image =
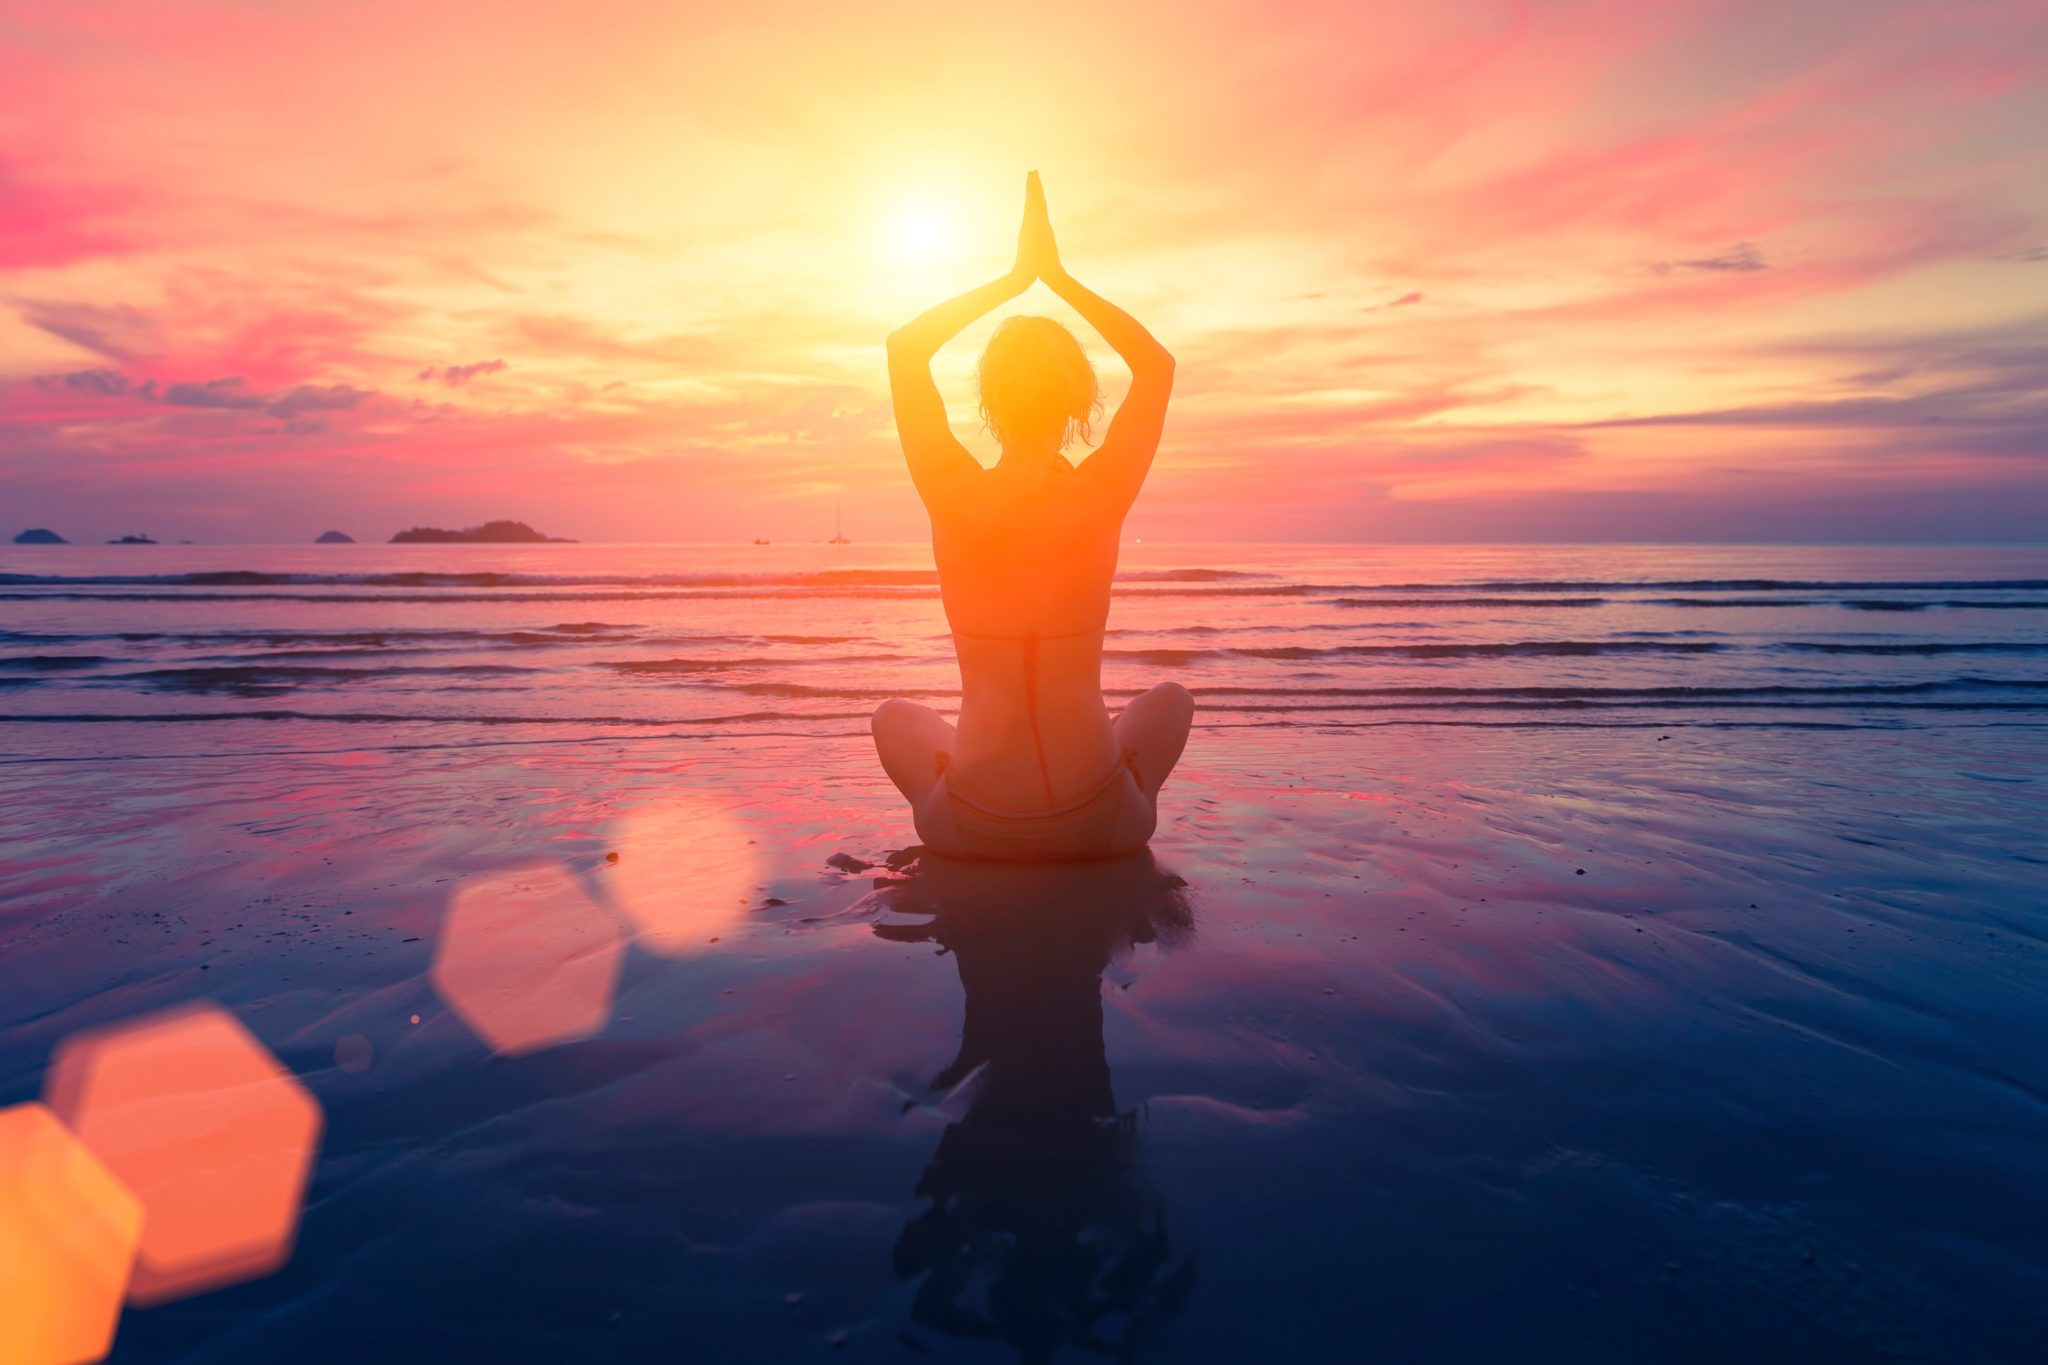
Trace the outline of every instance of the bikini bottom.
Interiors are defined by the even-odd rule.
[[[918,812],[919,834],[937,854],[981,860],[1017,862],[1074,861],[1110,857],[1134,851],[1148,841],[1155,819],[1138,780],[1134,750],[1127,749],[1116,758],[1108,771],[1081,796],[1055,807],[1018,811],[991,804],[963,784],[943,759],[937,782]],[[1132,814],[1143,812],[1142,830],[1133,828]]]

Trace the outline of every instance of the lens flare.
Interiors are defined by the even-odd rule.
[[[598,885],[635,928],[635,941],[652,953],[671,956],[707,951],[711,943],[744,917],[759,869],[749,844],[746,825],[722,808],[707,801],[673,798],[661,807],[633,813],[624,818],[612,836],[613,856],[600,868]]]
[[[359,1074],[368,1069],[374,1058],[374,1047],[364,1035],[351,1033],[338,1039],[335,1045],[333,1055],[336,1066],[347,1074]]]
[[[515,1055],[593,1036],[610,1020],[624,941],[610,914],[593,902],[577,878],[557,861],[529,863],[470,881],[456,892],[444,918],[430,975],[437,992],[475,1034],[500,1054]]]
[[[144,1221],[142,1204],[46,1106],[31,1103],[0,1110],[0,1360],[28,1365],[67,1365],[100,1360],[109,1351]]]
[[[76,1035],[60,1044],[48,1074],[45,1098],[51,1108],[140,1200],[147,1215],[127,1299],[136,1306],[150,1306],[267,1275],[285,1264],[293,1250],[304,1192],[323,1126],[322,1110],[308,1092],[234,1016],[214,1004],[200,1004]]]

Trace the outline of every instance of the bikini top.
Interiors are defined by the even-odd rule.
[[[991,635],[952,630],[954,637],[990,641],[1013,641],[1023,645],[1022,654],[1025,707],[1033,738],[1035,754],[1048,806],[1055,804],[1055,798],[1037,717],[1038,645],[1044,641],[1091,637],[1105,634],[1106,626],[1087,630],[1043,635],[1035,630],[1019,635]]]

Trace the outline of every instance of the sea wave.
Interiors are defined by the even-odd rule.
[[[1466,596],[1462,597],[1359,597],[1345,596],[1333,599],[1331,605],[1350,609],[1465,607],[1509,607],[1590,608],[1606,605],[1610,599],[1597,596],[1562,597],[1547,598],[1537,597]]]
[[[1442,587],[1473,587],[1504,591],[1649,591],[1654,590],[1744,592],[1791,591],[1814,592],[1991,590],[2048,590],[2048,579],[1785,579],[1763,578],[1667,579],[1478,579],[1444,584],[1422,582],[1384,585],[1388,590],[1415,590]]]
[[[841,655],[808,655],[773,657],[741,656],[702,659],[678,658],[635,660],[604,660],[599,666],[627,675],[654,675],[715,673],[744,668],[784,668],[799,666],[889,663],[904,661],[906,656],[893,653],[870,653],[853,656]]]
[[[725,587],[904,586],[937,585],[936,569],[849,568],[776,573],[550,574],[499,571],[477,572],[413,571],[372,573],[313,573],[238,569],[159,574],[50,575],[0,572],[0,586],[148,586],[173,587],[340,586],[401,587]],[[1674,591],[1751,592],[2048,591],[2048,579],[1832,579],[1694,578],[1688,579],[1482,578],[1350,584],[1285,583],[1273,586],[1344,592],[1429,592],[1548,593]],[[1186,584],[1229,583],[1275,578],[1274,574],[1232,569],[1176,568],[1120,571],[1116,578],[1122,582]]]
[[[679,735],[787,728],[851,734],[879,700],[901,694],[951,712],[959,684],[929,559],[664,557],[635,552],[540,558],[295,556],[277,559],[182,558],[17,559],[17,567],[77,567],[77,574],[0,576],[0,724],[65,719],[277,719],[550,727],[676,727]],[[2048,694],[2048,579],[2032,577],[2048,559],[1987,556],[1619,557],[1340,558],[1319,549],[1301,557],[1213,558],[1216,568],[1142,562],[1119,577],[1103,661],[1112,708],[1162,676],[1193,688],[1204,724],[1337,726],[1388,723],[1586,724],[2041,724]],[[1736,564],[1798,571],[1752,578],[1722,574]],[[129,571],[159,566],[200,572],[152,575]],[[326,573],[350,566],[415,572]],[[468,567],[562,572],[443,572]]]
[[[1721,642],[1617,640],[1603,641],[1569,640],[1538,640],[1482,643],[1426,643],[1398,645],[1282,646],[1229,646],[1205,649],[1145,648],[1104,650],[1104,657],[1124,659],[1161,667],[1185,666],[1210,660],[1243,659],[1297,662],[1327,661],[1348,658],[1401,658],[1427,660],[1510,658],[1581,657],[1632,654],[1670,655],[1716,653],[1735,647]]]
[[[98,655],[0,655],[0,668],[33,672],[53,672],[88,669],[116,662],[112,657]]]
[[[1886,643],[1810,641],[1778,641],[1761,646],[1771,650],[1839,655],[1900,656],[1933,656],[1957,654],[2048,655],[2048,641],[1930,641]]]
[[[539,671],[528,667],[500,664],[358,667],[308,665],[232,664],[131,670],[102,675],[94,680],[96,685],[111,686],[130,685],[149,690],[202,694],[211,692],[274,693],[313,683],[336,684],[386,681],[408,677],[476,678],[524,675]]]
[[[783,573],[712,573],[559,575],[509,572],[456,572],[314,573],[253,570],[222,570],[146,575],[50,575],[0,573],[0,585],[31,587],[123,586],[128,587],[380,587],[405,588],[574,587],[741,587],[935,586],[939,580],[935,569],[839,569]],[[1239,570],[1194,568],[1122,571],[1117,576],[1120,581],[1154,583],[1221,583],[1270,576]]]
[[[196,678],[205,686],[270,685],[428,675],[481,675],[533,671],[523,666],[498,664],[441,665],[398,663],[346,666],[336,660],[393,658],[541,644],[641,643],[633,636],[582,634],[560,637],[533,632],[445,631],[155,635],[114,637],[30,637],[38,641],[117,638],[239,644],[246,652],[195,657],[183,666],[101,673],[100,678],[179,687]],[[1786,653],[1852,657],[2048,656],[2048,641],[1764,641],[1632,639],[1317,645],[1112,646],[1103,650],[1103,659],[1168,669],[1235,661],[1319,664],[1359,659],[1434,661],[1723,655]],[[628,676],[709,675],[737,670],[915,661],[917,657],[889,651],[825,654],[814,652],[818,646],[858,642],[858,637],[822,636],[660,635],[650,643],[747,646],[789,644],[800,650],[789,654],[594,660],[592,665]],[[140,662],[108,653],[0,653],[0,672],[76,675]],[[319,644],[319,648],[268,650],[285,640]]]
[[[632,637],[641,627],[598,622],[578,622],[509,630],[483,630],[463,627],[370,629],[333,631],[256,628],[242,630],[61,632],[0,631],[0,648],[97,642],[158,643],[198,646],[233,646],[279,648],[301,646],[374,647],[390,644],[437,643],[489,646],[592,643],[611,637]]]
[[[1636,605],[1684,608],[1780,608],[1837,606],[1853,610],[1910,612],[1933,609],[2048,610],[2048,599],[1895,599],[1759,597],[1674,597],[1627,599]]]
[[[1830,689],[1712,688],[1581,689],[1383,689],[1353,696],[1348,689],[1195,689],[1200,715],[1312,716],[1317,725],[1348,715],[1579,714],[1662,712],[1769,712],[1813,718],[1869,711],[1909,717],[1914,712],[2048,715],[2048,698],[1955,695],[1909,688]],[[958,694],[947,691],[803,688],[793,684],[762,684],[734,690],[782,700],[856,703],[852,709],[763,709],[690,716],[638,716],[615,713],[515,714],[466,709],[448,712],[287,709],[274,707],[117,713],[95,711],[12,715],[5,719],[15,724],[79,724],[271,721],[507,727],[600,727],[669,728],[868,720],[872,701],[889,696],[922,696],[944,703]],[[1110,691],[1111,697],[1136,695],[1132,689]]]
[[[1802,704],[1861,704],[1868,700],[1950,699],[1976,696],[1995,702],[1990,693],[2011,691],[2027,697],[2048,690],[2048,679],[2010,679],[1963,676],[1904,683],[1856,683],[1609,686],[1524,685],[1500,686],[1415,684],[1372,687],[1302,685],[1296,683],[1191,685],[1198,707],[1222,698],[1259,698],[1367,701],[1398,700],[1489,704],[1497,702],[1628,703],[1697,702],[1739,704],[1767,701],[1798,701]],[[720,690],[756,696],[855,700],[895,696],[958,697],[958,688],[880,688],[815,685],[783,681],[729,683]],[[1137,696],[1139,689],[1105,689],[1104,696]]]
[[[365,591],[360,583],[347,590],[223,589],[207,585],[152,585],[153,590],[128,586],[60,585],[0,591],[0,602],[220,603],[287,602],[309,605],[523,603],[598,604],[700,600],[925,600],[939,596],[935,578],[906,576],[903,582],[867,581],[784,583],[755,580],[732,582],[699,581],[688,586],[502,587],[479,592],[471,584],[426,591],[413,587]],[[1347,609],[1542,608],[1590,608],[1616,604],[1685,608],[1792,607],[1837,606],[1855,610],[1908,612],[1933,609],[2048,610],[2048,599],[1932,598],[1701,597],[1557,596],[1455,594],[1449,589],[1424,595],[1362,595],[1378,591],[1353,584],[1296,584],[1142,583],[1118,585],[1113,595],[1120,599],[1173,598],[1302,599]]]

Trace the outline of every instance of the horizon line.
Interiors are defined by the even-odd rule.
[[[1231,546],[1353,548],[1369,547],[1550,548],[1980,548],[2048,548],[2048,538],[2030,540],[1807,539],[1740,540],[1696,539],[1636,540],[1531,539],[1523,540],[1376,539],[1342,540],[1156,539],[1132,538],[1119,541],[1120,548],[1147,544],[1167,548]],[[794,538],[763,543],[746,540],[592,540],[565,538],[540,541],[402,542],[387,539],[321,543],[316,540],[154,540],[145,545],[91,539],[51,544],[0,542],[0,549],[173,548],[314,548],[345,551],[347,546],[470,549],[593,547],[752,548],[804,545],[833,545],[828,538]],[[846,542],[845,548],[930,548],[929,539]]]

